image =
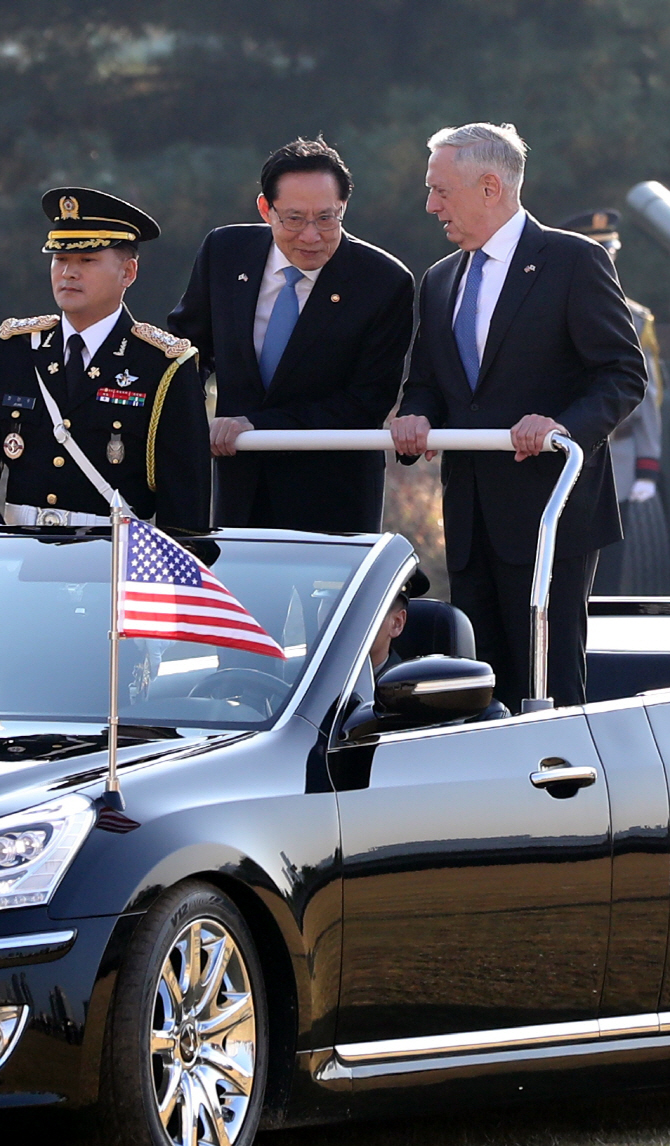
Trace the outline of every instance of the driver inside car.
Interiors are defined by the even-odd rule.
[[[401,663],[402,659],[396,650],[391,648],[391,642],[403,632],[407,621],[408,595],[401,589],[386,614],[378,631],[370,651],[370,659],[375,680],[384,671],[394,665]]]

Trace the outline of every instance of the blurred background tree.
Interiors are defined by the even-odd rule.
[[[58,2],[0,0],[0,311],[3,317],[49,310],[52,306],[41,245],[45,225],[38,200],[47,187],[67,183],[92,185],[135,201],[159,219],[164,237],[142,253],[143,273],[128,299],[132,310],[161,325],[182,292],[200,239],[213,225],[255,220],[258,171],[269,151],[292,138],[322,132],[352,167],[356,188],[346,220],[351,231],[396,253],[417,275],[448,250],[440,228],[424,214],[425,138],[441,126],[477,120],[514,122],[531,147],[524,201],[541,221],[552,225],[578,211],[605,206],[623,207],[627,188],[645,178],[670,184],[670,14],[666,0],[345,0],[331,6],[305,0],[183,0]],[[619,271],[627,293],[653,308],[659,322],[670,322],[670,259],[625,218]],[[411,523],[420,509],[433,469],[423,466],[393,478],[389,502]]]

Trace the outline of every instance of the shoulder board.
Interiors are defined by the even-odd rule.
[[[192,347],[188,339],[178,337],[148,323],[134,323],[131,329],[132,334],[163,351],[167,358],[171,359],[179,357]]]
[[[38,333],[55,327],[60,321],[60,315],[45,315],[20,319],[12,318],[5,319],[0,326],[0,339],[6,340],[17,334],[27,334]]]

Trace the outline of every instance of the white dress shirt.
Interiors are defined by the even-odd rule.
[[[283,268],[293,266],[273,241],[268,256],[258,297],[255,315],[253,337],[256,356],[260,360],[264,340],[273,307],[280,290],[286,285],[286,279],[283,273]],[[317,280],[322,268],[317,269],[302,271],[303,277],[294,285],[300,314]]]
[[[76,331],[64,313],[61,318],[62,326],[64,353],[64,362],[69,361],[69,354],[68,339],[73,334],[80,334],[85,343],[82,353],[84,369],[87,369],[92,359],[111,332],[123,311],[120,304],[116,311],[88,327],[80,332]]]
[[[478,299],[476,322],[476,338],[480,364],[482,360],[492,317],[504,284],[510,264],[525,225],[527,216],[524,208],[520,208],[483,246],[482,250],[489,256],[482,268],[482,279]],[[474,252],[471,252],[466,269],[461,278],[458,289],[453,318],[454,322],[460,307],[467,277]]]

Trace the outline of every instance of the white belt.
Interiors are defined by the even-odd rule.
[[[29,505],[17,505],[10,503],[5,503],[4,516],[6,524],[14,526],[19,525],[74,526],[110,526],[110,518],[87,513],[49,508],[41,508]]]

